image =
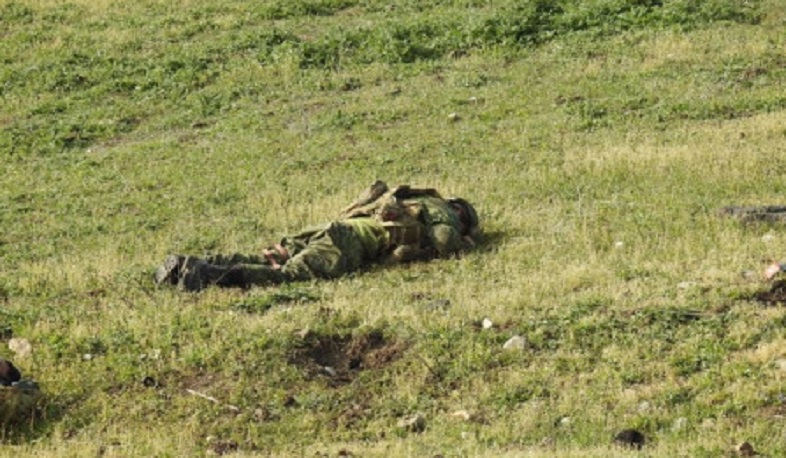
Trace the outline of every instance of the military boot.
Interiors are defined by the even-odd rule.
[[[186,257],[180,266],[177,284],[179,289],[190,292],[197,292],[208,286],[208,280],[206,277],[206,272],[208,264],[205,260],[194,257]]]
[[[197,292],[212,284],[223,287],[248,287],[248,282],[246,276],[246,264],[240,264],[222,265],[209,263],[207,260],[194,257],[188,257],[183,263],[182,271],[177,284],[180,289],[191,292]]]
[[[780,223],[786,222],[786,206],[773,206],[755,206],[749,207],[731,206],[720,209],[719,214],[723,216],[729,216],[737,219],[745,223],[759,222]]]
[[[161,266],[159,266],[155,273],[155,281],[157,285],[166,284],[176,285],[180,277],[180,271],[185,260],[185,256],[175,255],[169,255]]]

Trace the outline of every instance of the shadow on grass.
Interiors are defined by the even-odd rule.
[[[506,234],[504,232],[496,231],[489,232],[484,232],[478,237],[476,242],[476,246],[473,251],[481,253],[487,253],[495,251],[496,248],[504,238]]]
[[[56,425],[64,418],[69,410],[80,401],[73,397],[66,397],[48,394],[44,391],[32,411],[16,418],[11,418],[0,427],[0,443],[6,444],[19,445],[30,443],[52,434]]]

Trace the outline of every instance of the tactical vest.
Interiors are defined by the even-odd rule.
[[[389,247],[394,247],[407,245],[421,247],[425,235],[425,228],[419,219],[419,215],[421,208],[420,204],[408,205],[394,200],[386,203],[379,208],[373,217],[379,220],[388,232],[389,236]]]
[[[389,248],[393,249],[400,246],[412,246],[424,248],[428,245],[427,229],[422,218],[423,207],[420,203],[406,200],[416,197],[430,196],[431,197],[442,198],[434,188],[411,188],[408,184],[389,189],[384,182],[377,181],[368,189],[352,204],[343,210],[342,217],[349,218],[365,216],[377,218],[389,232]]]

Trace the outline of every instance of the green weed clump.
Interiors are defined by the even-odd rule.
[[[3,431],[4,446],[14,455],[200,456],[206,454],[416,456],[624,456],[634,452],[612,442],[620,430],[636,429],[645,435],[647,456],[719,456],[746,440],[762,455],[782,456],[786,312],[758,271],[786,249],[780,224],[747,224],[717,215],[724,205],[780,204],[784,190],[784,10],[777,1],[686,0],[372,1],[368,0],[63,2],[33,0],[0,2],[0,339],[26,339],[31,355],[0,351],[40,384],[47,397],[34,420]],[[479,208],[484,232],[476,249],[458,258],[376,269],[336,280],[243,290],[209,288],[195,295],[152,284],[153,271],[168,254],[258,253],[285,234],[331,218],[375,179],[435,187],[446,195],[464,196]]]

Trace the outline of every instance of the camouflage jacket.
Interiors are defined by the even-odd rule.
[[[413,188],[407,185],[400,186],[390,189],[383,181],[377,181],[361,194],[356,201],[342,211],[342,218],[367,217],[377,218],[389,232],[389,255],[385,262],[401,262],[451,256],[466,247],[460,231],[460,220],[447,201],[433,188]]]

